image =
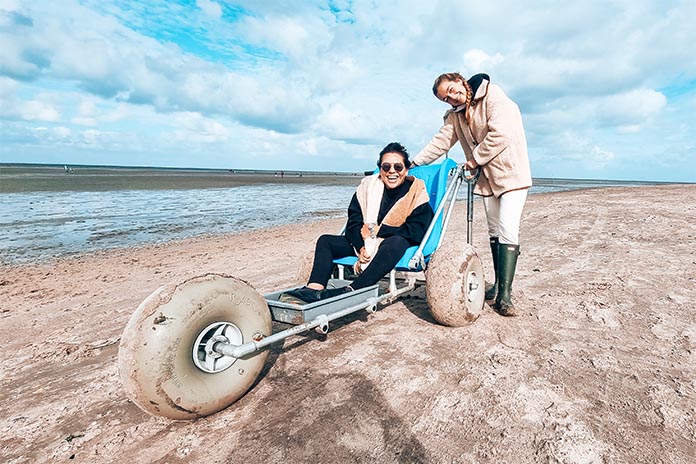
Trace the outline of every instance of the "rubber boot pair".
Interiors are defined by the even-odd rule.
[[[512,286],[518,257],[520,253],[519,249],[519,245],[503,244],[498,244],[498,264],[496,274],[497,293],[493,307],[498,313],[504,316],[516,316],[517,314],[511,298]]]

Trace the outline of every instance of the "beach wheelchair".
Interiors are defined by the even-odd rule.
[[[331,321],[361,310],[375,312],[379,303],[389,303],[420,285],[424,274],[427,304],[434,319],[443,325],[460,326],[474,322],[483,310],[485,294],[483,267],[472,245],[473,189],[478,174],[468,175],[463,166],[447,158],[441,164],[413,167],[408,174],[424,180],[435,215],[420,245],[409,248],[391,272],[378,284],[315,302],[305,304],[283,301],[280,296],[294,287],[262,295],[242,279],[220,274],[207,274],[159,288],[143,301],[131,317],[121,337],[118,360],[120,377],[127,395],[135,404],[148,413],[177,420],[192,419],[215,413],[234,403],[252,387],[262,371],[269,353],[266,347],[294,335],[313,329],[322,334],[328,333]],[[461,184],[467,183],[467,240],[443,240]],[[349,285],[344,268],[353,266],[357,258],[336,259],[337,275],[328,282],[328,288]],[[272,321],[290,325],[287,329],[273,333]]]

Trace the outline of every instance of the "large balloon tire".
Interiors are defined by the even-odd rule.
[[[153,292],[137,309],[131,317],[121,339],[118,358],[120,377],[127,396],[142,409],[150,414],[178,420],[192,419],[212,414],[230,405],[246,393],[263,369],[268,353],[267,349],[239,358],[222,357],[225,364],[220,371],[205,372],[194,361],[194,347],[209,327],[235,327],[235,344],[259,340],[272,334],[271,315],[264,298],[247,283],[234,277],[217,274],[208,274],[174,285],[166,285]]]
[[[485,298],[485,284],[483,267],[479,257],[472,246],[462,241],[450,241],[441,245],[433,255],[425,271],[426,283],[426,295],[429,308],[434,319],[443,325],[456,327],[470,324],[477,320],[483,311]]]

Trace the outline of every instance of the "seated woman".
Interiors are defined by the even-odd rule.
[[[411,164],[407,150],[398,142],[389,143],[380,153],[378,163],[379,173],[365,178],[361,182],[349,205],[345,235],[322,235],[316,245],[313,267],[308,285],[285,293],[285,294],[309,303],[373,285],[391,271],[409,247],[420,244],[434,215],[429,203],[429,195],[422,180],[408,175],[408,169]],[[355,266],[357,278],[350,286],[331,289],[325,288],[331,275],[334,259],[357,255],[358,260]]]

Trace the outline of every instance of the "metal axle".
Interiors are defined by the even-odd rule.
[[[324,334],[328,332],[329,328],[329,322],[360,310],[365,309],[371,312],[376,311],[376,305],[386,300],[395,298],[404,293],[411,291],[416,287],[415,280],[412,280],[405,286],[375,298],[376,297],[369,298],[363,302],[335,312],[330,314],[322,314],[311,321],[300,324],[266,337],[258,341],[251,341],[241,345],[237,345],[224,341],[216,342],[213,346],[213,351],[222,355],[229,356],[235,358],[240,358],[260,350],[272,344],[294,335],[316,328],[319,332]]]

